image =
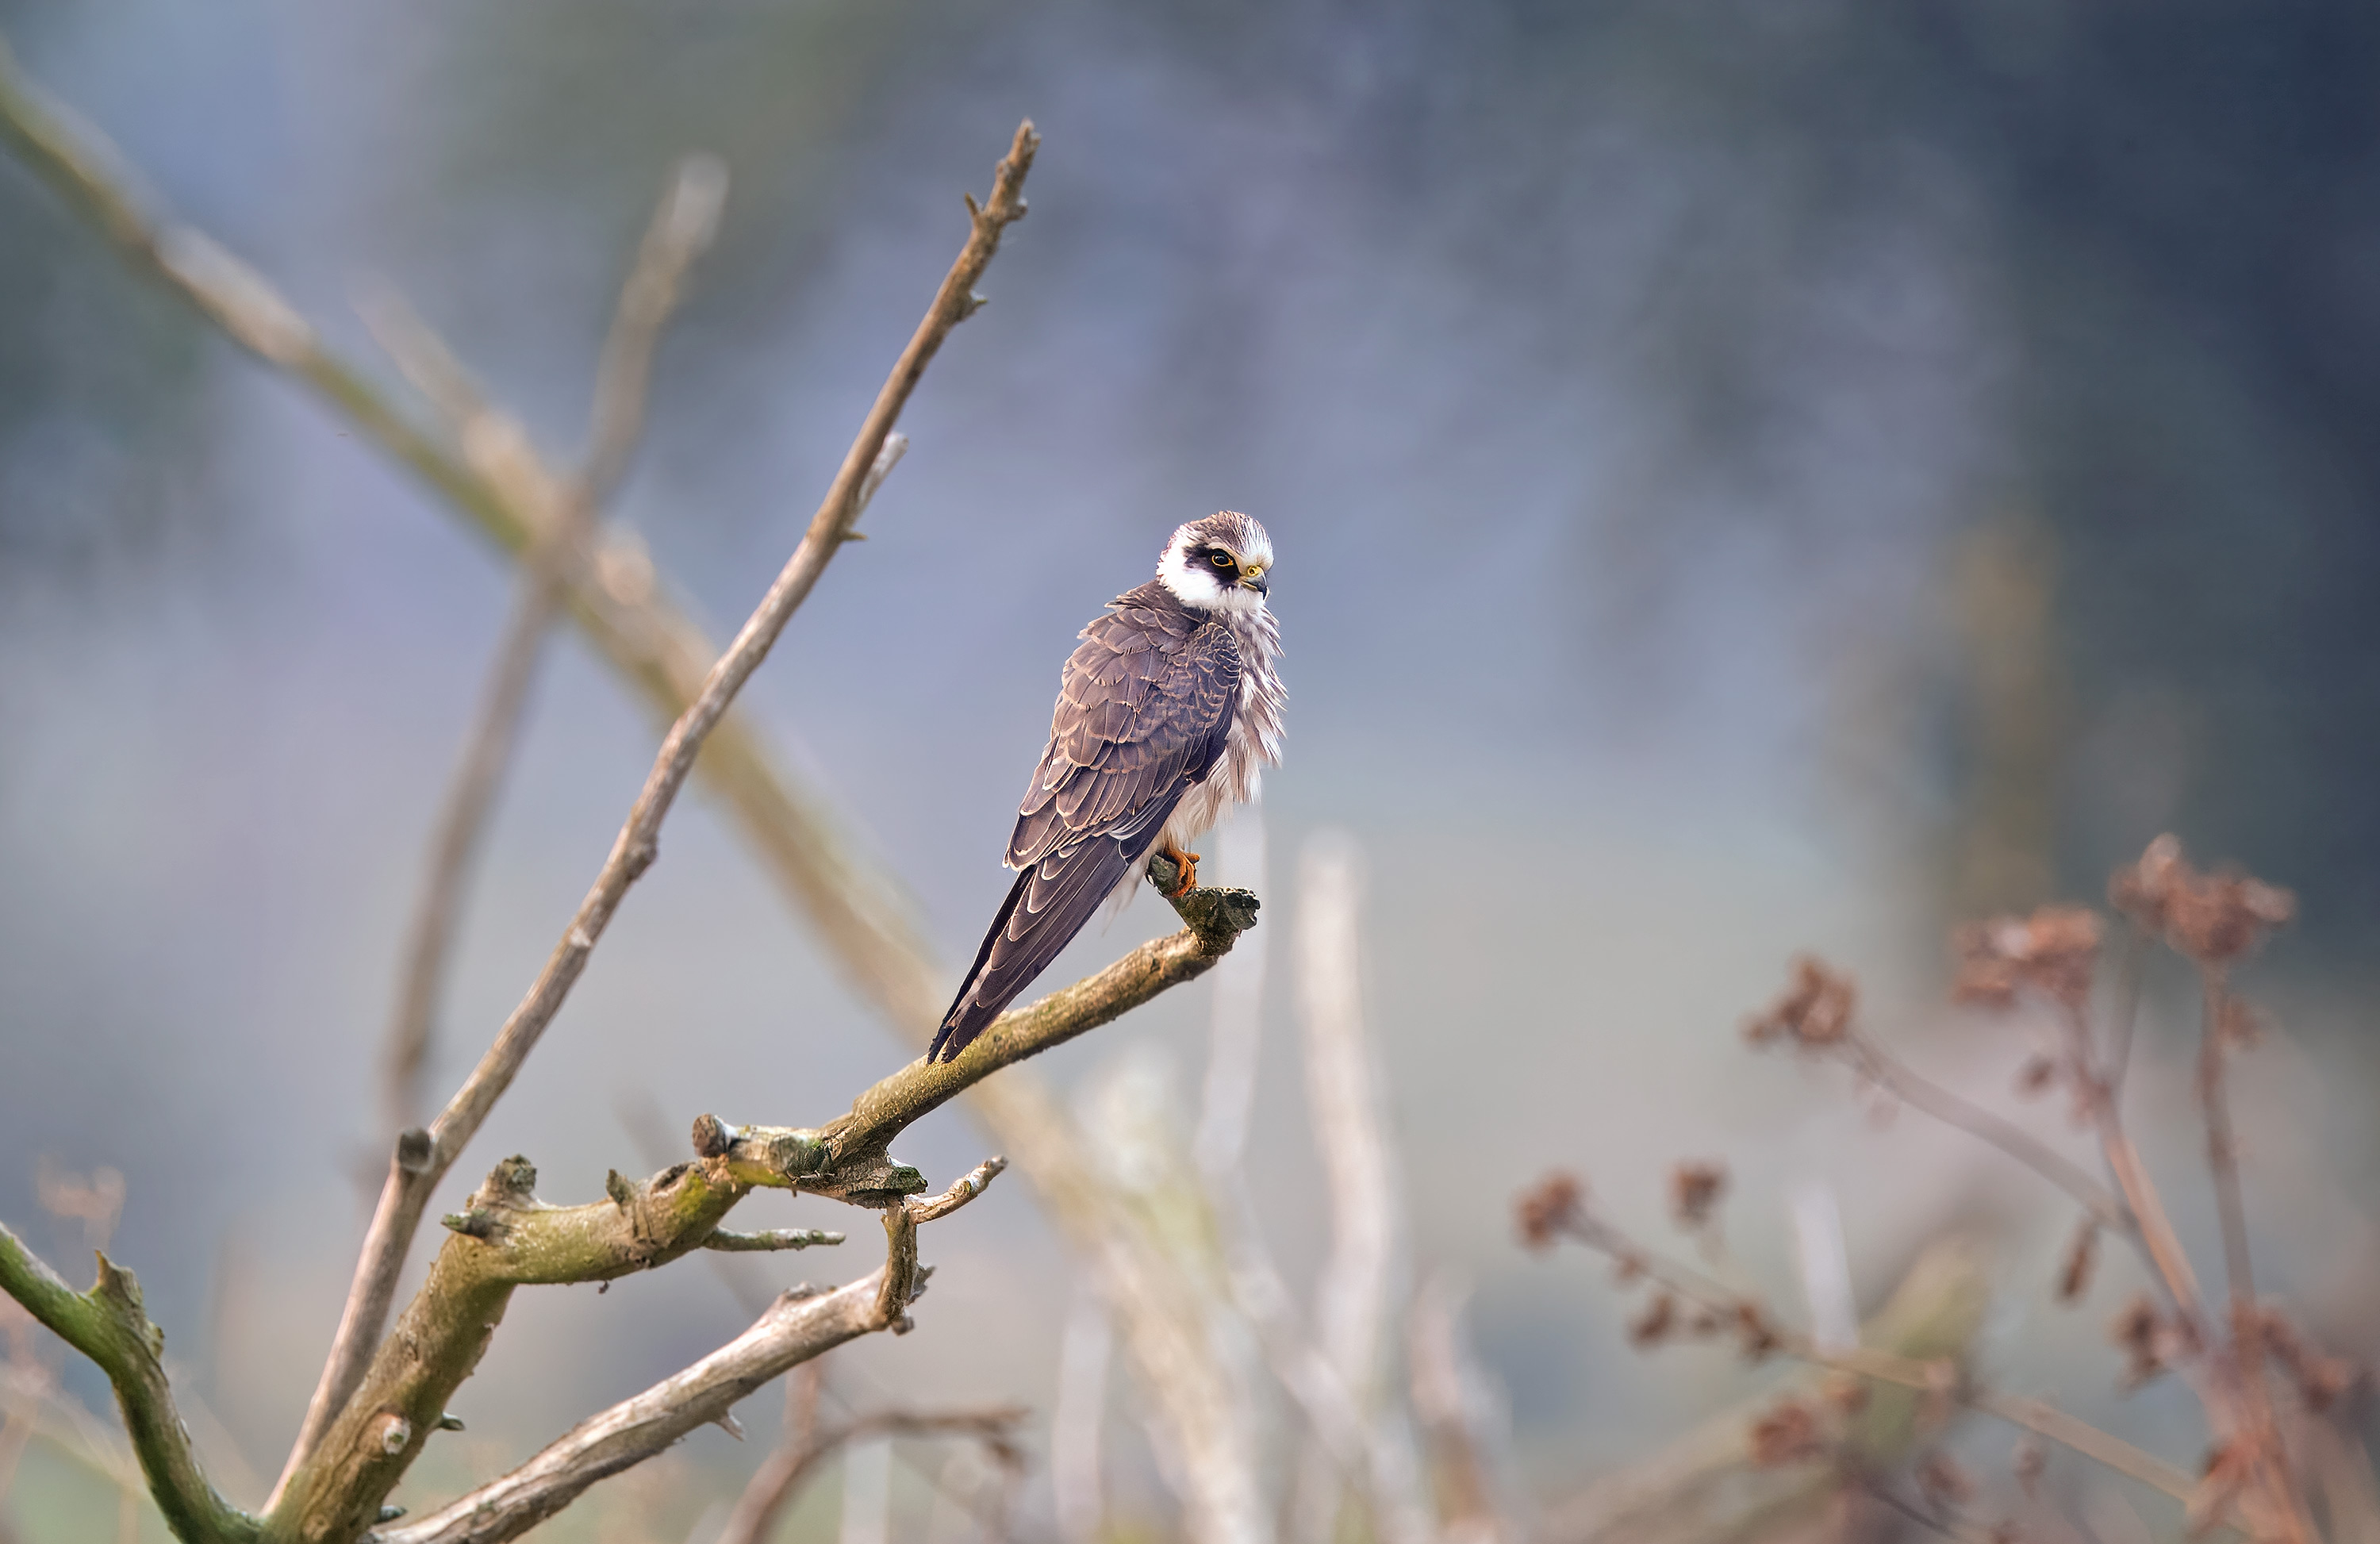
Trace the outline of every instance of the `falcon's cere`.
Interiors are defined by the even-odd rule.
[[[1266,602],[1273,548],[1261,524],[1244,514],[1227,511],[1177,528],[1164,550],[1154,579],[1120,596],[1078,635],[1083,640],[1064,666],[1049,742],[1025,795],[1004,862],[1019,872],[933,1042],[929,1061],[953,1058],[1035,979],[1111,894],[1125,894],[1138,883],[1152,848],[1179,865],[1179,894],[1195,884],[1197,856],[1186,848],[1229,805],[1255,798],[1264,766],[1280,764],[1285,691],[1278,672],[1279,634]]]

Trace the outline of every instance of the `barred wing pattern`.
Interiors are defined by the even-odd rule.
[[[1223,754],[1240,692],[1243,664],[1230,628],[1184,606],[1160,585],[1151,582],[1116,600],[1109,614],[1087,626],[1064,670],[1049,743],[1023,800],[1005,861],[1021,870],[939,1031],[929,1060],[953,1057],[1049,965],[1144,858],[1184,792],[1206,778]]]

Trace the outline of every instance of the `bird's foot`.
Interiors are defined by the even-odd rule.
[[[1169,900],[1179,899],[1197,885],[1196,866],[1202,855],[1185,851],[1168,844],[1161,850],[1161,854],[1176,867],[1178,874],[1176,887],[1163,893]]]

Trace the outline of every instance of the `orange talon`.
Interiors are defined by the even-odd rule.
[[[1178,870],[1177,887],[1163,893],[1169,900],[1179,899],[1196,885],[1196,866],[1202,855],[1182,850],[1169,844],[1161,849],[1162,855],[1174,864]]]

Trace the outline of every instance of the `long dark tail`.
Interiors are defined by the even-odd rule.
[[[1162,813],[1148,829],[1123,840],[1109,836],[1091,837],[1051,855],[1020,873],[988,931],[975,961],[943,1020],[929,1054],[929,1061],[954,1058],[1054,961],[1152,845],[1163,822]]]

